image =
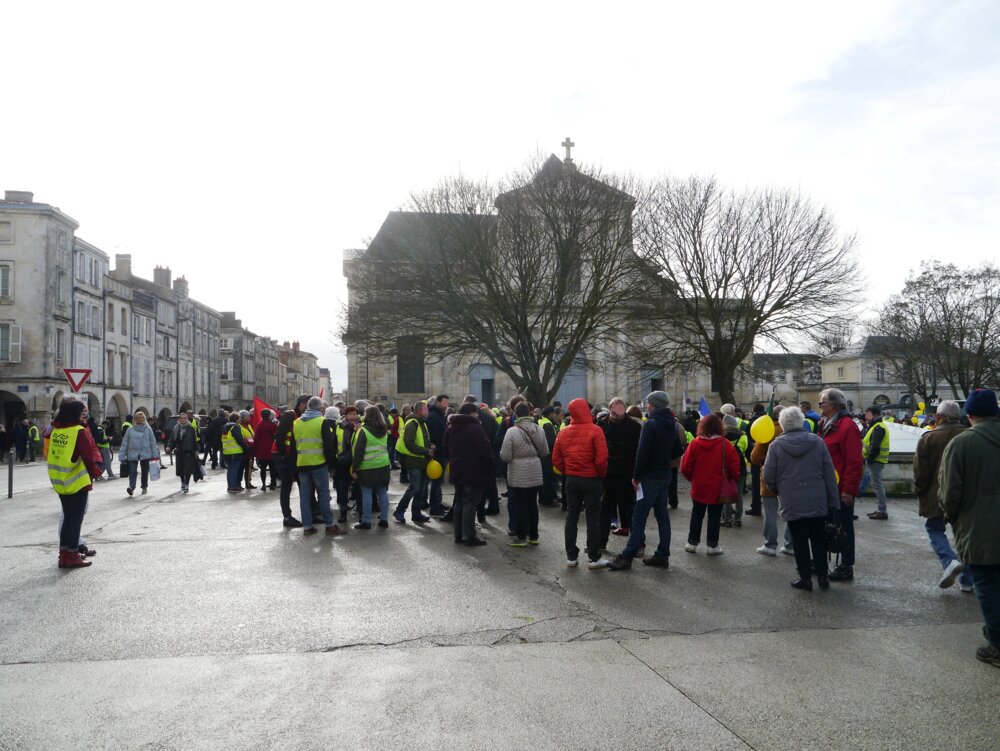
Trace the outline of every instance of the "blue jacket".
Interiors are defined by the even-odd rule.
[[[674,451],[677,446],[678,438],[675,419],[668,408],[654,410],[644,424],[640,435],[633,474],[633,479],[640,481],[653,475],[664,476],[669,480],[672,471],[671,462],[675,458]]]
[[[159,457],[159,449],[155,437],[154,431],[148,426],[133,425],[124,435],[119,452],[119,460],[124,461],[131,461],[146,460]]]

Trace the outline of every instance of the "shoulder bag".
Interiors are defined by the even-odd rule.
[[[718,503],[725,504],[737,503],[739,499],[737,483],[736,478],[730,478],[726,469],[725,462],[725,445],[728,439],[723,436],[720,441],[720,445],[722,453],[722,477],[721,477]]]

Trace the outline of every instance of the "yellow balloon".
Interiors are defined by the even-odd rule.
[[[767,443],[773,440],[776,431],[773,421],[770,417],[763,415],[755,420],[750,427],[750,434],[754,441],[758,443]]]
[[[426,468],[426,472],[429,479],[434,480],[439,479],[443,473],[442,465],[437,461],[432,459],[428,464]]]
[[[922,401],[918,403],[918,407],[920,411],[926,410],[925,409],[925,402]]]
[[[839,486],[840,480],[839,473],[835,468],[835,480],[838,486]]]
[[[562,476],[564,473],[558,469],[558,467],[553,466],[553,472],[557,475],[558,475]]]

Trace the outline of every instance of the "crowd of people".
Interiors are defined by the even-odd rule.
[[[806,401],[797,406],[755,406],[747,416],[728,403],[716,413],[674,415],[665,392],[651,391],[642,404],[629,406],[620,398],[598,408],[581,399],[539,407],[518,394],[499,410],[467,396],[456,410],[444,394],[397,409],[367,402],[327,404],[318,396],[305,395],[278,411],[217,410],[203,426],[195,414],[180,414],[173,428],[158,437],[141,411],[124,422],[120,439],[88,417],[85,403],[66,397],[45,434],[49,475],[62,504],[59,567],[88,567],[94,554],[79,537],[92,480],[113,479],[110,445],[118,441],[119,475],[128,479],[126,493],[145,492],[163,453],[171,454],[183,494],[205,475],[206,465],[225,468],[229,494],[251,490],[258,471],[261,490],[276,490],[285,528],[302,528],[302,535],[344,535],[352,505],[358,514],[355,530],[371,530],[375,511],[380,529],[391,522],[425,524],[436,518],[452,525],[455,543],[471,547],[488,544],[476,531],[507,497],[509,547],[525,548],[539,544],[539,505],[563,509],[566,566],[577,567],[584,552],[588,569],[628,570],[638,556],[647,567],[669,568],[671,549],[670,508],[678,508],[677,475],[689,480],[692,508],[684,551],[698,555],[704,530],[707,556],[722,556],[721,527],[741,527],[744,515],[763,517],[762,555],[775,556],[779,550],[794,556],[797,575],[790,586],[806,591],[855,578],[855,501],[867,476],[879,503],[870,520],[888,519],[882,472],[889,458],[890,440],[877,406],[866,411],[864,429],[851,416],[844,394],[836,388],[822,391],[816,413]],[[1000,461],[1000,411],[994,391],[976,390],[965,403],[971,429],[962,425],[959,404],[946,400],[937,406],[933,428],[920,439],[913,463],[914,482],[929,539],[944,569],[938,585],[976,593],[982,609],[988,643],[976,656],[1000,667]],[[406,488],[394,509],[390,509],[388,490],[394,470]],[[647,556],[645,530],[651,513],[658,528],[658,547]],[[612,558],[607,549],[611,534],[627,537],[624,549]],[[301,521],[292,514],[291,493],[297,485]],[[452,505],[444,504],[443,482],[455,485]],[[957,554],[951,547],[945,530],[949,522],[955,531]],[[584,548],[578,539],[581,514],[585,524]],[[784,540],[778,541],[778,519],[785,521]],[[829,552],[837,553],[838,565],[829,570]],[[750,508],[744,509],[743,495],[750,492]],[[760,420],[768,430],[750,429]]]

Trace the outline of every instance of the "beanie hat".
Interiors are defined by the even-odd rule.
[[[662,391],[653,391],[646,396],[646,402],[652,405],[656,409],[666,408],[669,404],[668,395]]]
[[[968,396],[965,407],[968,415],[976,417],[993,417],[1000,414],[1000,405],[998,405],[996,393],[992,390],[988,389],[976,389]]]
[[[723,423],[725,428],[739,428],[739,422],[737,418],[732,415],[726,414],[723,419]]]

